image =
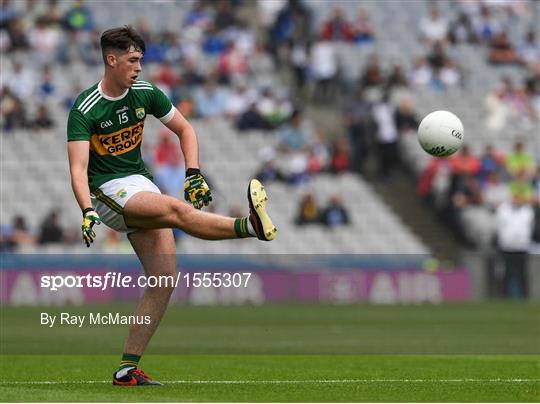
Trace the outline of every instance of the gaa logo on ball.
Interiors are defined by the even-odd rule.
[[[442,110],[438,110],[427,115],[421,122],[418,129],[418,140],[422,148],[428,153],[437,157],[444,157],[452,155],[462,146],[464,137],[464,131],[462,122],[456,115],[448,111]]]

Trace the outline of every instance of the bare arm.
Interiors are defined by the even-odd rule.
[[[190,123],[185,119],[179,111],[175,107],[175,112],[173,118],[165,125],[178,136],[184,156],[186,170],[188,168],[199,168],[199,151],[197,138],[194,130]]]
[[[68,143],[68,154],[72,188],[76,199],[82,211],[83,210],[92,206],[90,198],[90,192],[88,184],[88,177],[87,173],[89,157],[89,141],[72,141]]]

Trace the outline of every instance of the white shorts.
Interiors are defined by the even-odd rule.
[[[123,211],[125,205],[130,198],[139,192],[144,191],[157,193],[161,194],[160,190],[154,183],[144,176],[140,175],[131,175],[126,177],[111,180],[101,185],[95,192],[91,193],[91,200],[93,207],[105,224],[116,231],[129,233],[138,229],[132,228],[128,228],[124,220]]]

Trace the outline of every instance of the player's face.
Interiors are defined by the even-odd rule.
[[[116,77],[123,87],[129,88],[136,82],[137,78],[141,71],[141,63],[143,55],[142,53],[138,51],[132,46],[127,52],[118,56],[116,69]]]

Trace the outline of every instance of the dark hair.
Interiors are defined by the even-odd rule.
[[[145,51],[145,43],[141,36],[130,26],[128,25],[122,27],[114,28],[105,31],[102,35],[100,41],[104,63],[107,64],[106,57],[107,52],[114,50],[127,52],[132,45],[135,49],[135,50],[144,53]]]

